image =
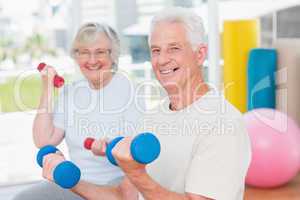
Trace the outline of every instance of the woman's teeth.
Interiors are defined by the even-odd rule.
[[[96,66],[92,67],[87,67],[88,70],[98,70],[102,67]]]

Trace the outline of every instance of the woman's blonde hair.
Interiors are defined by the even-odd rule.
[[[113,70],[117,70],[118,66],[118,62],[120,53],[120,40],[117,33],[116,32],[113,28],[108,25],[103,23],[98,23],[90,22],[82,25],[77,32],[72,44],[71,51],[71,55],[74,59],[78,50],[78,45],[81,44],[87,44],[95,41],[100,33],[104,33],[110,41],[112,46],[111,52],[110,55],[113,62]]]

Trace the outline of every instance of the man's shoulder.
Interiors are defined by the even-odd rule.
[[[193,106],[193,109],[196,113],[206,115],[204,114],[233,118],[241,118],[242,116],[241,112],[232,104],[230,103],[222,93],[214,92],[210,92],[201,98],[197,101],[195,103]]]

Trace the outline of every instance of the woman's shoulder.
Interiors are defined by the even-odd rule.
[[[88,87],[88,83],[87,80],[83,79],[78,79],[80,80],[76,80],[68,83],[63,86],[60,92],[61,93],[67,94],[71,92],[76,91],[81,88],[85,88]]]

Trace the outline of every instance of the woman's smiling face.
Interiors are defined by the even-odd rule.
[[[78,45],[77,51],[75,57],[75,59],[79,66],[82,73],[87,79],[89,81],[93,83],[99,83],[104,82],[109,77],[111,77],[111,73],[113,62],[111,54],[112,48],[111,42],[107,36],[103,33],[98,33],[94,41],[86,44],[82,44]]]

